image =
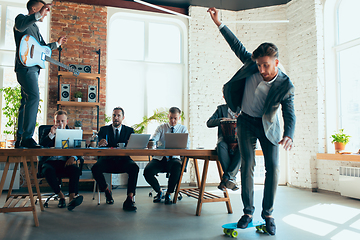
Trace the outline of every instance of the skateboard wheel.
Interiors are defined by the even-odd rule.
[[[236,230],[232,230],[231,235],[231,237],[236,238],[238,236],[238,232]]]
[[[223,231],[226,235],[230,235],[230,229],[228,229],[224,228]]]

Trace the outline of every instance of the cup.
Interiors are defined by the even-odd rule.
[[[125,143],[117,143],[118,148],[123,149],[125,148]]]
[[[96,147],[96,141],[95,140],[91,140],[90,142],[90,146],[94,148]]]
[[[0,143],[0,148],[6,148],[6,141],[1,140]]]
[[[81,144],[82,140],[80,139],[74,139],[74,148],[81,148]]]
[[[69,148],[69,140],[68,139],[66,140],[62,140],[62,149],[63,149]]]
[[[154,140],[150,140],[148,143],[147,147],[149,148],[147,149],[155,149],[156,147],[155,141]]]
[[[86,148],[86,140],[81,140],[81,148]]]

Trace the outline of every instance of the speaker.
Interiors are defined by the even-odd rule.
[[[74,64],[70,64],[69,67],[75,70],[76,70],[81,73],[91,73],[91,66],[89,65],[84,65]]]
[[[93,86],[89,85],[88,88],[88,102],[96,102],[97,92],[97,86]]]
[[[70,84],[61,84],[60,99],[62,101],[70,101]]]

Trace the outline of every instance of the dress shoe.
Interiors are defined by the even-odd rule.
[[[165,201],[163,202],[167,205],[171,205],[173,203],[171,199],[171,195],[170,194],[166,194],[165,197]]]
[[[41,146],[36,143],[36,142],[33,138],[29,138],[27,139],[23,139],[20,144],[21,147],[30,148],[42,148]]]
[[[252,217],[250,217],[250,216],[246,214],[242,216],[238,222],[237,225],[238,228],[244,229],[248,227],[248,224],[252,222]]]
[[[124,201],[123,206],[123,210],[126,211],[136,211],[137,209],[137,208],[134,201],[129,197],[126,197],[128,198]]]
[[[222,180],[218,186],[218,189],[224,192],[226,191],[226,186],[224,182]]]
[[[60,198],[58,205],[58,208],[65,208],[66,206],[65,199],[64,198]]]
[[[113,204],[114,202],[113,198],[112,197],[112,192],[108,189],[105,190],[106,203],[109,204]]]
[[[161,190],[160,193],[159,191],[155,197],[154,196],[153,202],[156,203],[160,203],[162,198],[163,198],[163,194]]]
[[[226,184],[225,182],[227,188],[232,190],[233,191],[239,190],[239,188],[234,180],[228,180],[227,182],[226,180]]]
[[[265,218],[266,228],[266,232],[270,234],[271,235],[275,235],[276,231],[276,227],[275,223],[274,218],[270,218],[272,217],[268,218]]]
[[[70,211],[74,209],[76,207],[80,205],[83,201],[83,196],[80,195],[76,197],[72,200],[70,202],[68,205],[68,210]]]

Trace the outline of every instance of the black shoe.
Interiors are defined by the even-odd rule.
[[[108,189],[105,190],[106,203],[109,204],[113,204],[114,202],[113,198],[112,197],[112,192]]]
[[[167,205],[171,205],[173,203],[171,199],[171,195],[170,194],[166,194],[165,197],[165,202],[163,202]]]
[[[233,190],[231,191],[235,191],[239,189],[239,188],[236,183],[236,182],[232,180],[227,180],[225,184],[227,188]]]
[[[16,140],[14,146],[14,148],[20,148],[20,145],[21,141],[20,140]]]
[[[123,206],[123,210],[126,211],[136,211],[137,209],[136,205],[135,204],[131,198],[127,197],[128,198],[124,201]]]
[[[29,138],[27,139],[23,139],[20,144],[21,147],[30,148],[42,148],[41,146],[36,143],[36,142],[33,138]]]
[[[68,204],[68,210],[70,211],[74,209],[76,207],[80,205],[83,201],[83,196],[80,195],[76,197]]]
[[[252,222],[252,217],[250,217],[250,216],[246,214],[242,216],[238,222],[237,225],[238,228],[244,229],[248,227],[248,224]]]
[[[156,203],[160,203],[162,198],[163,198],[163,194],[161,190],[158,194],[157,192],[157,195],[154,197],[153,202]]]
[[[226,191],[226,186],[224,182],[222,180],[218,186],[218,189],[224,192]]]
[[[265,218],[266,228],[266,232],[270,234],[271,235],[275,235],[276,231],[276,228],[274,218]]]
[[[62,198],[59,200],[58,207],[59,208],[65,208],[66,206],[65,200],[66,199]]]

